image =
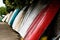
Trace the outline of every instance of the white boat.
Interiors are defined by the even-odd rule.
[[[27,19],[24,23],[21,29],[20,27],[18,31],[19,33],[22,37],[23,38],[24,38],[27,32],[27,30],[33,21],[40,11],[46,7],[46,5],[39,4],[41,3],[39,2],[32,11],[30,15],[29,15]]]

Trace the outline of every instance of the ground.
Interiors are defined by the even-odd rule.
[[[2,22],[0,22],[0,40],[18,40],[19,39],[18,34],[19,33],[14,32],[10,26],[6,23]]]

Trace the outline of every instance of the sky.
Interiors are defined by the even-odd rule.
[[[3,0],[0,0],[0,7],[4,6],[5,8],[5,4],[3,4]]]

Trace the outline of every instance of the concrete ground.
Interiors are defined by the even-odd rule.
[[[4,23],[5,22],[0,22],[0,40],[18,40],[19,39],[18,34],[11,29],[8,24]]]

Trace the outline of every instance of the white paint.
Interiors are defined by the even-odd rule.
[[[19,27],[19,23],[23,22],[22,21],[23,16],[24,12],[24,11],[26,7],[24,7],[19,13],[15,19],[13,23],[12,28],[17,31]]]
[[[41,5],[39,2],[37,6],[36,4],[36,6],[31,13],[28,18],[25,22],[21,29],[19,29],[19,31],[20,35],[24,38],[26,34],[27,30],[35,18],[42,9],[46,7],[46,5]]]
[[[13,12],[11,11],[9,14],[8,19],[7,17],[6,22],[9,22],[11,15],[12,17]]]
[[[7,17],[8,19],[9,14],[7,14],[2,20],[2,22],[6,21]]]
[[[33,8],[29,7],[27,12],[26,13],[22,22],[20,26],[20,23],[19,26],[18,33],[19,31],[23,26],[24,24],[27,20],[32,10],[32,9]]]

